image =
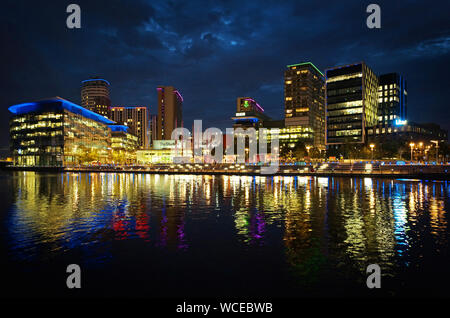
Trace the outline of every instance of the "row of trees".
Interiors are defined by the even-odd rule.
[[[411,141],[405,140],[391,139],[393,140],[385,140],[381,143],[377,142],[372,143],[374,147],[372,149],[370,145],[348,144],[343,145],[338,149],[330,148],[325,152],[313,147],[308,150],[303,142],[297,142],[293,148],[285,146],[280,149],[280,160],[287,162],[303,161],[306,157],[322,159],[332,157],[348,159],[371,159],[373,155],[373,159],[386,159],[411,160],[411,149],[409,145]],[[421,148],[413,148],[413,160],[420,160],[434,161],[436,157],[436,147],[432,146],[427,149],[425,145]],[[446,158],[450,157],[450,148],[448,143],[440,143],[438,153],[440,160],[447,160]]]

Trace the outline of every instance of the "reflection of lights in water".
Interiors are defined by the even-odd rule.
[[[407,229],[406,225],[407,221],[407,212],[404,200],[402,199],[403,193],[399,189],[399,184],[395,184],[393,188],[392,207],[395,226],[394,234],[398,245],[400,246],[397,253],[401,256],[407,250],[408,246],[408,238],[406,234]]]
[[[298,177],[298,184],[303,186],[307,184],[311,178],[312,177]]]
[[[364,178],[364,185],[367,190],[372,190],[373,184],[372,178]]]
[[[423,248],[424,237],[432,239],[425,246],[444,250],[447,231],[448,182],[439,184],[402,182],[380,179],[293,177],[287,176],[269,177],[157,175],[100,174],[96,173],[75,175],[67,174],[48,176],[31,173],[18,173],[13,182],[14,203],[8,222],[14,256],[39,258],[46,244],[52,246],[52,256],[74,248],[89,249],[100,257],[106,257],[117,251],[111,248],[112,240],[122,238],[124,243],[138,239],[142,244],[128,243],[139,251],[141,245],[151,252],[151,248],[178,249],[188,252],[192,248],[202,248],[197,231],[217,226],[217,230],[248,245],[263,243],[267,246],[284,243],[286,248],[282,252],[291,268],[311,269],[320,256],[339,261],[345,266],[360,269],[368,260],[388,265],[386,272],[406,260],[405,251],[414,250],[419,254]],[[213,234],[208,245],[223,248]],[[409,236],[413,230],[418,232],[412,241]],[[98,244],[102,249],[91,248]],[[192,219],[199,223],[193,226]]]
[[[327,177],[318,177],[317,180],[319,186],[324,187],[328,187],[328,183],[329,181]]]

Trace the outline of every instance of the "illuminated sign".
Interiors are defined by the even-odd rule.
[[[153,143],[153,148],[154,150],[171,149],[175,148],[175,140],[154,140]]]
[[[246,113],[244,112],[240,112],[236,113],[237,118],[238,117],[243,116],[245,116]]]
[[[243,106],[247,108],[250,106],[249,103],[249,101],[248,100],[244,100],[244,105]]]
[[[401,126],[406,125],[407,121],[407,120],[396,119],[395,121],[395,125],[397,126]]]

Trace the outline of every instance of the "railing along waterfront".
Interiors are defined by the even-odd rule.
[[[298,175],[333,176],[380,176],[429,178],[450,179],[449,169],[450,165],[446,164],[431,165],[429,164],[393,164],[382,162],[357,161],[351,163],[343,162],[304,163],[296,164],[280,164],[277,171],[272,175]],[[66,167],[64,171],[81,172],[119,172],[152,173],[189,174],[222,174],[245,175],[259,175],[263,166],[258,164],[203,164],[187,163],[185,164],[165,164],[143,165],[128,165],[124,166],[112,165],[95,165]]]

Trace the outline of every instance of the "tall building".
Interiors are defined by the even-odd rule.
[[[110,84],[107,80],[101,79],[97,77],[92,77],[92,78],[82,81],[81,94],[81,106],[87,109],[97,113],[104,116],[108,116],[111,104],[109,92],[109,88]]]
[[[148,122],[147,107],[143,106],[129,106],[127,107],[115,106],[110,108],[110,119],[120,124],[129,126],[129,132],[133,134],[138,137],[139,148],[144,149],[149,147],[148,130]]]
[[[407,117],[407,91],[405,79],[400,74],[395,73],[386,74],[380,75],[378,79],[378,128],[380,133],[388,133],[392,132],[394,128],[405,125]]]
[[[285,127],[297,126],[303,128],[308,128],[312,133],[305,141],[322,150],[325,150],[325,81],[323,73],[311,62],[306,62],[297,64],[288,65],[284,73],[285,117]]]
[[[167,140],[171,139],[171,135],[174,129],[179,127],[183,127],[182,114],[182,108],[183,98],[177,89],[171,86],[157,86],[158,104],[157,129],[157,140]]]
[[[350,143],[364,143],[367,141],[366,134],[366,127],[376,126],[378,119],[378,78],[370,68],[364,63],[358,63],[337,67],[326,70],[326,144],[332,147],[337,147],[340,145]]]

